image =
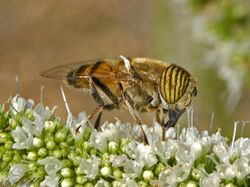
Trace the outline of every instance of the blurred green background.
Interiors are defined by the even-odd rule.
[[[163,60],[183,66],[197,79],[199,92],[193,103],[195,114],[195,126],[202,130],[209,128],[212,113],[214,112],[214,132],[218,127],[223,129],[221,134],[231,137],[233,130],[233,120],[250,120],[250,1],[246,0],[162,0],[149,1],[119,0],[100,1],[92,0],[67,0],[22,1],[12,0],[10,1],[0,1],[0,103],[5,103],[10,95],[16,95],[15,76],[19,76],[19,91],[21,96],[34,99],[36,102],[40,102],[40,85],[44,85],[44,104],[50,107],[58,105],[57,114],[66,120],[66,112],[60,92],[60,81],[50,80],[39,77],[40,72],[52,67],[77,61],[102,57],[114,57],[119,55],[149,57]],[[96,105],[90,96],[72,89],[64,88],[71,109],[75,115],[81,111],[91,112]],[[114,121],[114,116],[118,117],[124,122],[133,120],[126,111],[124,112],[105,112],[103,120]],[[143,114],[143,122],[152,124],[153,114]],[[250,136],[250,125],[246,125],[244,136]],[[185,113],[180,122],[183,127],[187,125]]]

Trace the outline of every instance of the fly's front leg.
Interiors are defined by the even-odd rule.
[[[156,122],[161,125],[162,131],[162,139],[163,141],[166,140],[165,136],[166,132],[165,121],[165,116],[167,111],[166,111],[162,109],[158,109],[157,111],[156,109],[155,116]]]

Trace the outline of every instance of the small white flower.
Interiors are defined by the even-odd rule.
[[[92,155],[92,159],[86,159],[82,158],[80,164],[79,168],[82,173],[86,174],[86,177],[93,180],[97,176],[98,172],[98,170],[100,162],[98,158],[94,155]]]
[[[143,166],[144,166],[143,164],[133,160],[127,160],[127,161],[124,165],[124,170],[127,175],[133,178],[140,176],[140,175],[142,172]]]
[[[24,129],[28,131],[32,134],[39,137],[42,131],[44,123],[37,123],[37,124],[34,122],[33,122],[26,118],[23,118],[22,122],[23,126]]]
[[[25,173],[28,169],[28,166],[24,164],[15,164],[13,165],[12,165],[9,171],[8,181],[9,179],[9,181],[12,185],[17,182],[23,177]]]
[[[199,135],[199,131],[194,127],[192,127],[190,128],[182,129],[182,131],[179,138],[180,140],[180,142],[189,147],[197,140]]]
[[[60,179],[57,175],[53,174],[54,175],[45,176],[45,178],[40,184],[41,187],[56,187],[58,186],[59,180]]]
[[[203,154],[204,148],[202,142],[199,140],[198,140],[192,144],[190,148],[190,152],[189,153],[193,160],[195,160]]]
[[[15,142],[13,145],[13,148],[16,149],[28,149],[32,147],[33,141],[33,135],[29,131],[18,126],[17,126],[15,130],[11,131],[11,134]]]
[[[123,178],[120,182],[120,186],[123,187],[138,187],[138,186],[135,180],[132,179],[128,177]]]
[[[115,141],[119,139],[119,130],[121,129],[117,128],[117,126],[115,124],[106,122],[101,126],[101,130],[105,135],[108,141]]]
[[[55,107],[51,110],[50,111],[48,107],[44,108],[44,106],[40,103],[41,104],[36,105],[34,109],[33,116],[34,114],[34,121],[30,121],[29,119],[25,118],[24,117],[22,121],[23,125],[24,130],[25,129],[34,135],[39,137],[41,134],[46,121],[50,119],[50,118],[53,114],[56,107]]]
[[[235,172],[236,178],[241,180],[242,179],[246,177],[246,176],[250,174],[250,160],[245,157],[238,159],[234,161],[233,165],[233,169]]]
[[[220,160],[221,162],[225,163],[229,163],[229,161],[231,157],[234,153],[233,149],[232,148],[227,146],[220,142],[220,143],[217,144],[213,146],[213,151]]]
[[[145,126],[144,130],[146,134],[147,138],[149,142],[149,144],[151,147],[155,147],[155,146],[157,143],[162,141],[162,127],[157,123],[155,123],[152,128],[149,128]]]
[[[36,105],[34,109],[34,113],[35,121],[36,124],[43,123],[46,121],[48,121],[52,115],[53,115],[56,108],[57,108],[55,105],[51,111],[48,107],[44,107],[43,104],[40,103]]]
[[[176,137],[176,132],[175,128],[172,127],[170,128],[166,131],[166,139],[175,139]]]
[[[139,144],[138,144],[135,151],[136,157],[136,161],[149,168],[151,167],[158,162],[158,161],[155,155],[154,154],[154,153],[149,145],[145,145],[141,143]]]
[[[236,174],[234,169],[232,165],[228,163],[223,163],[225,164],[217,165],[216,168],[217,170],[221,176],[222,180],[223,179],[229,180],[234,178]]]
[[[202,178],[200,182],[200,186],[205,187],[219,187],[221,181],[220,174],[217,172],[213,172],[215,173],[212,173],[207,176]]]
[[[105,123],[103,126],[104,129],[108,129],[113,131],[114,133],[113,132],[114,137],[113,138],[111,137],[110,141],[114,141],[118,138],[119,139],[125,138],[129,138],[133,136],[134,136],[134,131],[133,133],[132,125],[129,123],[122,124],[120,120],[118,119],[116,119],[116,123],[109,126],[110,123]],[[110,127],[107,127],[108,126]]]
[[[110,160],[113,166],[119,167],[124,166],[126,162],[128,159],[126,155],[124,154],[120,155],[117,156],[115,155],[110,155]]]
[[[99,179],[95,185],[95,187],[110,187],[109,182],[106,181],[102,179],[100,179],[100,181]]]
[[[80,140],[84,133],[86,126],[86,125],[88,121],[88,117],[86,113],[84,112],[80,112],[82,113],[79,113],[77,118],[75,117],[70,113],[67,118],[67,122],[66,123],[67,125],[70,129],[71,133],[73,136],[75,140]]]
[[[211,140],[213,144],[217,144],[222,143],[220,144],[226,145],[226,143],[227,139],[225,137],[221,136],[221,129],[217,129],[219,130],[214,134],[211,135]]]
[[[177,186],[177,184],[185,180],[189,176],[191,169],[191,165],[177,165],[173,167],[168,169],[164,172],[160,173],[159,180],[160,186]]]
[[[249,160],[250,158],[250,139],[248,138],[239,138],[239,139],[235,141],[234,148],[238,156],[243,156],[244,158],[244,156],[248,157]]]
[[[10,106],[9,110],[11,114],[11,115],[15,115],[19,112],[24,111],[24,110],[32,108],[34,105],[34,101],[30,99],[28,100],[26,100],[18,95],[16,95],[16,96],[10,99]]]
[[[210,151],[212,143],[212,140],[208,133],[208,131],[202,131],[200,135],[200,138],[199,138],[203,146],[204,150],[204,154],[208,152],[209,151]]]
[[[53,156],[49,157],[47,157],[44,159],[38,162],[41,164],[45,166],[45,171],[46,171],[48,175],[55,175],[57,172],[58,171],[63,167],[63,163],[60,160]]]
[[[180,143],[179,145],[175,155],[175,158],[178,164],[183,164],[188,163],[192,164],[194,162],[194,158],[189,154],[189,150],[188,149],[184,149],[186,148],[182,145]]]
[[[176,140],[175,140],[170,139],[165,142],[161,141],[158,141],[156,145],[154,146],[154,150],[155,154],[159,157],[160,161],[164,162],[165,164],[171,157],[175,157],[175,155],[177,151],[178,150],[180,145],[178,141]]]
[[[92,132],[90,137],[89,140],[90,145],[94,147],[96,149],[102,152],[102,153],[106,152],[106,151],[108,147],[107,140],[107,136],[106,138],[105,132],[98,132],[95,128]]]
[[[137,142],[135,140],[131,140],[128,144],[125,144],[122,148],[122,149],[130,158],[135,159],[136,157],[135,151],[137,146]]]

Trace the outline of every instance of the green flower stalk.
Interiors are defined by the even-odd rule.
[[[241,137],[235,141],[235,135],[231,143],[226,138],[222,136],[219,129],[215,134],[209,135],[207,131],[199,131],[195,127],[183,128],[180,133],[173,128],[168,129],[166,133],[167,140],[162,142],[162,128],[156,123],[153,127],[143,126],[150,144],[146,145],[139,141],[138,127],[131,128],[130,124],[122,124],[119,120],[115,123],[107,123],[103,124],[100,131],[93,129],[88,122],[86,113],[80,113],[77,118],[69,114],[66,124],[54,115],[54,109],[51,110],[41,104],[35,105],[33,101],[16,96],[10,100],[10,107],[8,111],[0,110],[0,157],[1,161],[0,170],[0,181],[15,186],[40,186],[52,187],[59,186],[100,187],[111,186],[115,187],[126,186],[136,187],[141,186],[178,186],[193,187],[202,186],[206,187],[217,186],[248,186],[250,174],[250,139]],[[239,124],[235,122],[235,127]]]

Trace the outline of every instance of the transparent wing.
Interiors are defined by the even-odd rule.
[[[99,60],[87,60],[89,61],[85,61],[73,63],[60,66],[57,66],[50,69],[44,71],[40,73],[41,76],[47,78],[62,80],[64,80],[70,78],[69,72],[76,72],[81,67],[85,65],[89,65],[93,64]],[[79,77],[85,78],[80,75],[73,75],[75,76],[71,78],[81,78]]]
[[[44,71],[40,74],[42,77],[60,80],[70,80],[83,79],[87,79],[91,76],[94,76],[98,78],[108,79],[127,80],[132,79],[133,77],[130,73],[122,71],[119,70],[118,66],[124,65],[118,62],[122,59],[93,59],[95,60],[90,60],[79,62],[69,64],[55,67],[52,68]],[[82,73],[83,69],[89,68],[91,70],[92,66],[94,66],[97,62],[101,62],[107,66],[98,66],[94,72],[92,73]],[[88,69],[84,71],[88,72]],[[112,67],[111,69],[109,68]]]

